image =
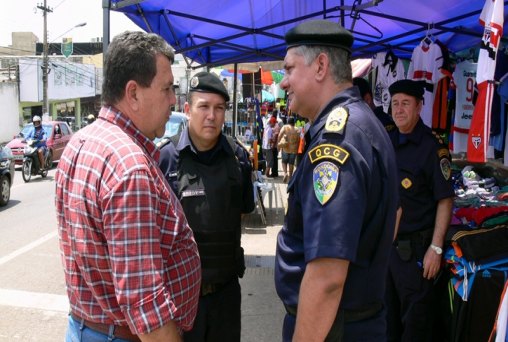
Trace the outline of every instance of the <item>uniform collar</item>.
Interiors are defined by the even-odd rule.
[[[337,105],[346,106],[351,103],[361,100],[361,96],[358,88],[353,86],[342,91],[336,94],[336,95],[323,109],[319,114],[314,122],[309,129],[310,140],[312,140],[324,126],[329,112]]]
[[[148,139],[134,124],[131,119],[121,112],[112,106],[107,107],[102,107],[99,113],[99,118],[117,126],[134,139],[140,146],[144,148],[149,155],[157,161],[158,161],[160,152],[156,147],[152,140]]]
[[[408,134],[406,134],[406,140],[407,142],[411,142],[415,144],[419,144],[421,141],[425,131],[425,127],[426,127],[421,118],[420,118],[414,128],[412,132]],[[398,132],[399,136],[401,135],[400,131]],[[399,141],[398,144],[400,145]]]
[[[179,153],[183,150],[187,148],[195,154],[199,153],[192,143],[189,133],[189,127],[182,131],[179,141],[176,147],[177,152]],[[217,151],[222,150],[231,155],[235,154],[231,149],[227,140],[225,136],[221,133],[219,136],[219,140],[217,144],[211,149],[216,151],[213,152],[217,154]]]

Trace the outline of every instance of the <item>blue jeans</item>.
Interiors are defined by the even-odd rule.
[[[67,342],[129,342],[127,340],[115,337],[113,334],[113,330],[114,326],[112,324],[110,331],[108,335],[102,333],[91,329],[83,325],[82,322],[74,320],[69,314],[69,322],[66,333],[65,340]]]

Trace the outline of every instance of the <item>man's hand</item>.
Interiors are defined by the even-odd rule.
[[[423,277],[426,279],[430,279],[428,280],[435,278],[439,271],[441,267],[441,258],[442,256],[437,254],[431,247],[429,247],[426,252],[423,261]]]

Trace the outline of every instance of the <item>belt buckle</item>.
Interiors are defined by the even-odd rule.
[[[214,293],[216,290],[216,285],[211,283],[205,283],[201,285],[201,296],[205,296],[209,294]]]

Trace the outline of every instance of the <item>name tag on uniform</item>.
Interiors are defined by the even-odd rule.
[[[181,196],[182,198],[191,197],[195,197],[204,196],[205,194],[205,193],[204,189],[199,189],[197,190],[186,190],[182,192]]]
[[[172,172],[168,174],[168,177],[173,178],[173,177],[177,177],[178,173],[177,171],[173,172]]]

